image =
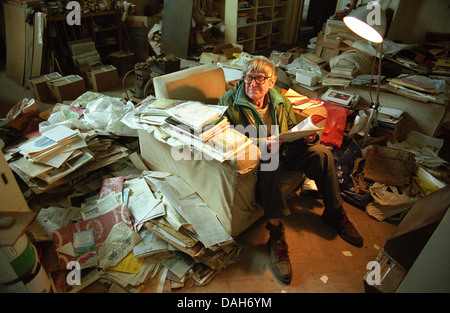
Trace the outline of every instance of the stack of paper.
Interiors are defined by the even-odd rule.
[[[432,79],[425,76],[420,75],[416,75],[410,76],[402,75],[396,78],[389,79],[389,83],[387,89],[393,92],[419,101],[426,102],[432,102],[436,103],[445,104],[448,99],[445,93],[445,80],[437,79]]]
[[[291,88],[285,93],[285,96],[289,99],[293,106],[294,105],[295,105],[305,101],[306,100],[308,100],[308,97],[304,95],[302,95]]]
[[[352,80],[358,72],[357,66],[353,65],[342,64],[338,64],[333,67],[332,67],[330,72],[327,75],[327,77],[341,78],[348,79]]]
[[[171,117],[183,124],[188,126],[198,133],[202,132],[206,126],[211,125],[217,123],[223,114],[227,107],[218,106],[214,105],[208,105],[198,102],[191,101],[189,102],[185,102],[167,110]]]
[[[225,230],[215,214],[185,181],[178,177],[172,175],[163,177],[159,176],[153,172],[143,172],[144,177],[149,180],[162,196],[166,211],[165,215],[151,220],[143,224],[146,228],[168,243],[169,247],[173,247],[183,254],[184,266],[188,266],[192,270],[188,276],[199,282],[205,283],[210,280],[195,279],[194,273],[200,270],[199,265],[194,269],[192,259],[197,264],[201,264],[202,272],[211,273],[208,277],[212,278],[214,274],[235,261],[241,249]],[[179,283],[185,279],[186,272],[181,273],[174,273]],[[167,262],[163,265],[167,266]]]
[[[63,209],[51,208],[44,210],[34,224],[34,234],[42,233],[45,240],[53,240],[53,244],[58,256],[60,268],[64,270],[70,261],[78,261],[82,268],[93,268],[101,270],[98,277],[105,276],[123,287],[135,287],[153,277],[160,269],[164,269],[166,274],[165,279],[170,281],[171,288],[181,288],[189,280],[200,285],[206,284],[221,270],[236,261],[241,248],[226,231],[215,214],[183,179],[167,173],[148,171],[143,171],[141,177],[126,179],[122,176],[107,178],[103,180],[97,196],[88,198],[81,208]],[[52,232],[52,238],[48,238],[48,232]]]
[[[203,136],[204,138],[190,134],[179,127],[175,127],[171,126],[170,131],[170,135],[175,139],[176,139],[184,145],[192,150],[198,151],[211,158],[222,162],[231,158],[251,144],[253,142],[249,138],[230,127],[229,122],[219,126],[216,131],[209,135]]]
[[[73,130],[64,126],[58,126],[48,130],[39,135],[28,140],[19,146],[19,153],[25,158],[16,163],[22,171],[35,181],[41,181],[50,184],[64,177],[89,161],[93,159],[93,155],[86,149],[87,145],[82,135],[79,130]]]
[[[379,107],[377,118],[378,121],[381,122],[392,124],[397,124],[402,118],[404,111],[398,109],[392,108],[383,107]]]
[[[75,150],[86,147],[86,145],[81,134],[78,130],[73,130],[64,126],[58,126],[42,133],[42,135],[31,139],[20,146],[20,153],[25,156],[35,161],[55,167],[59,167],[63,163],[73,154]]]
[[[78,177],[115,162],[129,155],[128,149],[116,143],[110,138],[103,137],[99,138],[97,132],[93,130],[81,131],[77,129],[73,130],[64,126],[58,126],[54,128],[49,128],[41,133],[37,132],[30,134],[25,141],[10,147],[6,150],[10,159],[9,164],[11,168],[28,186],[32,191],[38,194],[44,192],[68,182]]]
[[[139,230],[143,225],[147,221],[165,214],[164,206],[161,199],[156,199],[144,178],[137,178],[124,182],[124,192],[125,196],[124,201],[127,205],[130,212],[133,216],[136,227]]]
[[[142,239],[133,249],[134,256],[137,258],[143,258],[150,255],[156,255],[162,253],[169,252],[169,244],[165,241],[152,232],[145,228],[141,230]]]

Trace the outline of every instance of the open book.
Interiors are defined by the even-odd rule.
[[[323,127],[318,127],[317,124],[322,121],[326,119],[326,117],[317,114],[313,114],[291,129],[287,132],[281,134],[277,137],[285,142],[290,142],[295,141],[310,135],[316,133],[321,130],[323,130]]]

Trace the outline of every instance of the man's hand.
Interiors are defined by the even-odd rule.
[[[270,136],[269,138],[268,136],[266,143],[268,153],[269,152],[274,153],[278,151],[283,142],[284,141],[277,136]]]
[[[305,141],[311,143],[315,141],[313,140],[315,140],[318,133],[318,132],[315,133],[304,137],[304,139]]]

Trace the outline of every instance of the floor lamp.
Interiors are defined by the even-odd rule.
[[[361,148],[363,148],[369,131],[370,126],[374,117],[376,118],[379,106],[379,100],[381,77],[381,67],[384,36],[386,29],[386,17],[385,10],[383,9],[378,1],[371,1],[366,5],[358,8],[350,12],[343,20],[347,27],[359,36],[373,43],[378,43],[380,48],[377,84],[376,101],[371,104],[372,108],[364,133],[363,142],[362,140]]]

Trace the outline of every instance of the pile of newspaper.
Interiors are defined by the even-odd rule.
[[[86,92],[69,105],[63,104],[57,104],[48,114],[48,118],[38,124],[31,122],[21,139],[11,143],[3,149],[5,157],[11,168],[23,181],[33,193],[38,194],[43,193],[105,167],[115,163],[129,155],[131,151],[116,140],[121,135],[118,131],[128,131],[115,117],[122,115],[125,109],[129,110],[130,106],[125,105],[119,99],[92,92]],[[24,99],[25,106],[19,102],[13,110],[17,111],[14,115],[18,119],[24,114],[32,114],[24,111],[31,101]],[[97,125],[91,125],[87,123],[94,116],[101,116],[103,119],[97,118]],[[108,128],[100,128],[96,126],[106,119],[109,121]],[[110,113],[111,107],[116,108],[114,115]],[[101,101],[102,108],[95,107]]]
[[[8,147],[5,151],[10,166],[14,171],[28,186],[36,194],[44,192],[66,183],[80,176],[115,162],[129,155],[130,150],[114,142],[112,138],[100,137],[95,130],[89,130],[81,131],[60,125],[42,132],[37,131],[28,135],[24,140],[13,146]]]
[[[38,130],[28,133],[20,141],[5,148],[5,156],[10,166],[30,189],[31,195],[28,200],[30,208],[38,213],[36,218],[26,230],[39,243],[51,244],[50,254],[56,252],[54,264],[59,270],[50,270],[55,292],[76,292],[99,280],[111,282],[115,285],[132,292],[144,287],[148,281],[161,272],[160,284],[173,289],[193,284],[204,285],[225,267],[236,261],[241,248],[226,231],[216,215],[183,179],[167,173],[149,171],[136,152],[132,153],[133,143],[125,146],[118,140],[122,134],[133,134],[133,130],[122,124],[120,117],[135,107],[116,99],[88,91],[69,105],[57,104],[46,121],[39,124]],[[81,282],[66,283],[66,278],[61,278],[75,263],[82,275]],[[67,277],[70,281],[78,277]]]
[[[51,240],[58,255],[59,266],[62,271],[73,261],[78,263],[82,270],[91,272],[82,282],[83,287],[99,279],[107,279],[131,291],[153,278],[160,272],[163,283],[169,282],[169,288],[176,289],[189,284],[205,285],[224,268],[236,261],[241,248],[226,231],[213,212],[184,180],[171,174],[144,170],[141,175],[111,177],[103,180],[99,193],[93,197],[89,198],[78,208],[65,208],[51,207],[41,210],[36,219],[28,229],[37,240]],[[77,287],[71,292],[81,289]]]

